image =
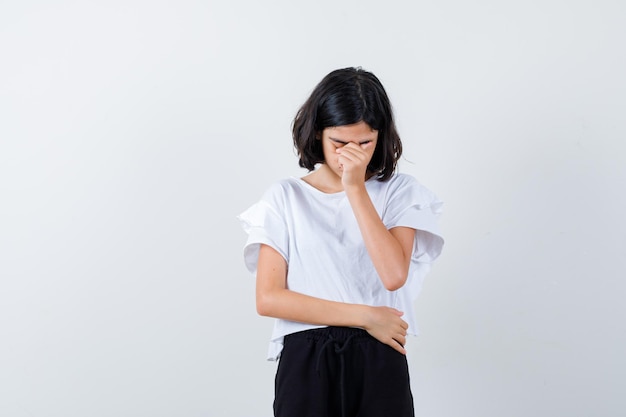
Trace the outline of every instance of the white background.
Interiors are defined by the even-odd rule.
[[[272,321],[255,315],[253,279],[243,267],[241,250],[246,237],[234,217],[258,199],[270,183],[288,175],[303,175],[291,146],[290,121],[317,82],[332,69],[361,65],[380,77],[393,102],[406,151],[400,169],[415,176],[447,202],[441,224],[447,238],[445,251],[427,280],[417,308],[423,335],[408,344],[417,415],[426,417],[619,416],[626,414],[625,378],[626,212],[626,5],[623,1],[315,1],[0,1],[0,417],[271,416],[275,363],[264,361]]]

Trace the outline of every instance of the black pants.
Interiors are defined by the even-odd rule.
[[[376,340],[364,330],[344,327],[330,327],[305,331],[286,336],[276,376],[274,411],[276,417],[414,417],[413,400],[410,388],[406,357],[392,348]]]

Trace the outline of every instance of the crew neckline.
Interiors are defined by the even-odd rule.
[[[336,196],[345,196],[345,190],[337,191],[339,192],[329,193],[325,192],[315,187],[306,181],[301,177],[292,176],[291,178],[304,187],[318,194],[331,197]],[[372,176],[364,182],[367,189],[368,184],[376,180],[376,176]]]

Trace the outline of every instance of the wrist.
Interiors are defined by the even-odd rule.
[[[344,183],[343,185],[344,191],[348,194],[350,194],[367,193],[364,180],[363,182],[349,183]]]
[[[357,327],[367,330],[370,326],[371,320],[370,321],[371,310],[371,306],[362,304],[357,304],[359,305],[355,305],[356,309],[356,323]]]

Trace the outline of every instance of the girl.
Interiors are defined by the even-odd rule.
[[[311,172],[302,178],[288,178],[273,184],[259,201],[239,216],[248,237],[244,250],[246,267],[256,275],[256,301],[258,314],[277,318],[270,344],[269,359],[280,360],[276,376],[274,408],[275,417],[358,417],[413,416],[413,403],[404,348],[407,334],[417,334],[412,305],[431,263],[440,254],[443,243],[436,222],[441,205],[433,193],[409,176],[395,172],[402,148],[387,95],[379,80],[371,73],[356,67],[332,71],[317,86],[296,115],[293,125],[293,139],[301,167]]]

